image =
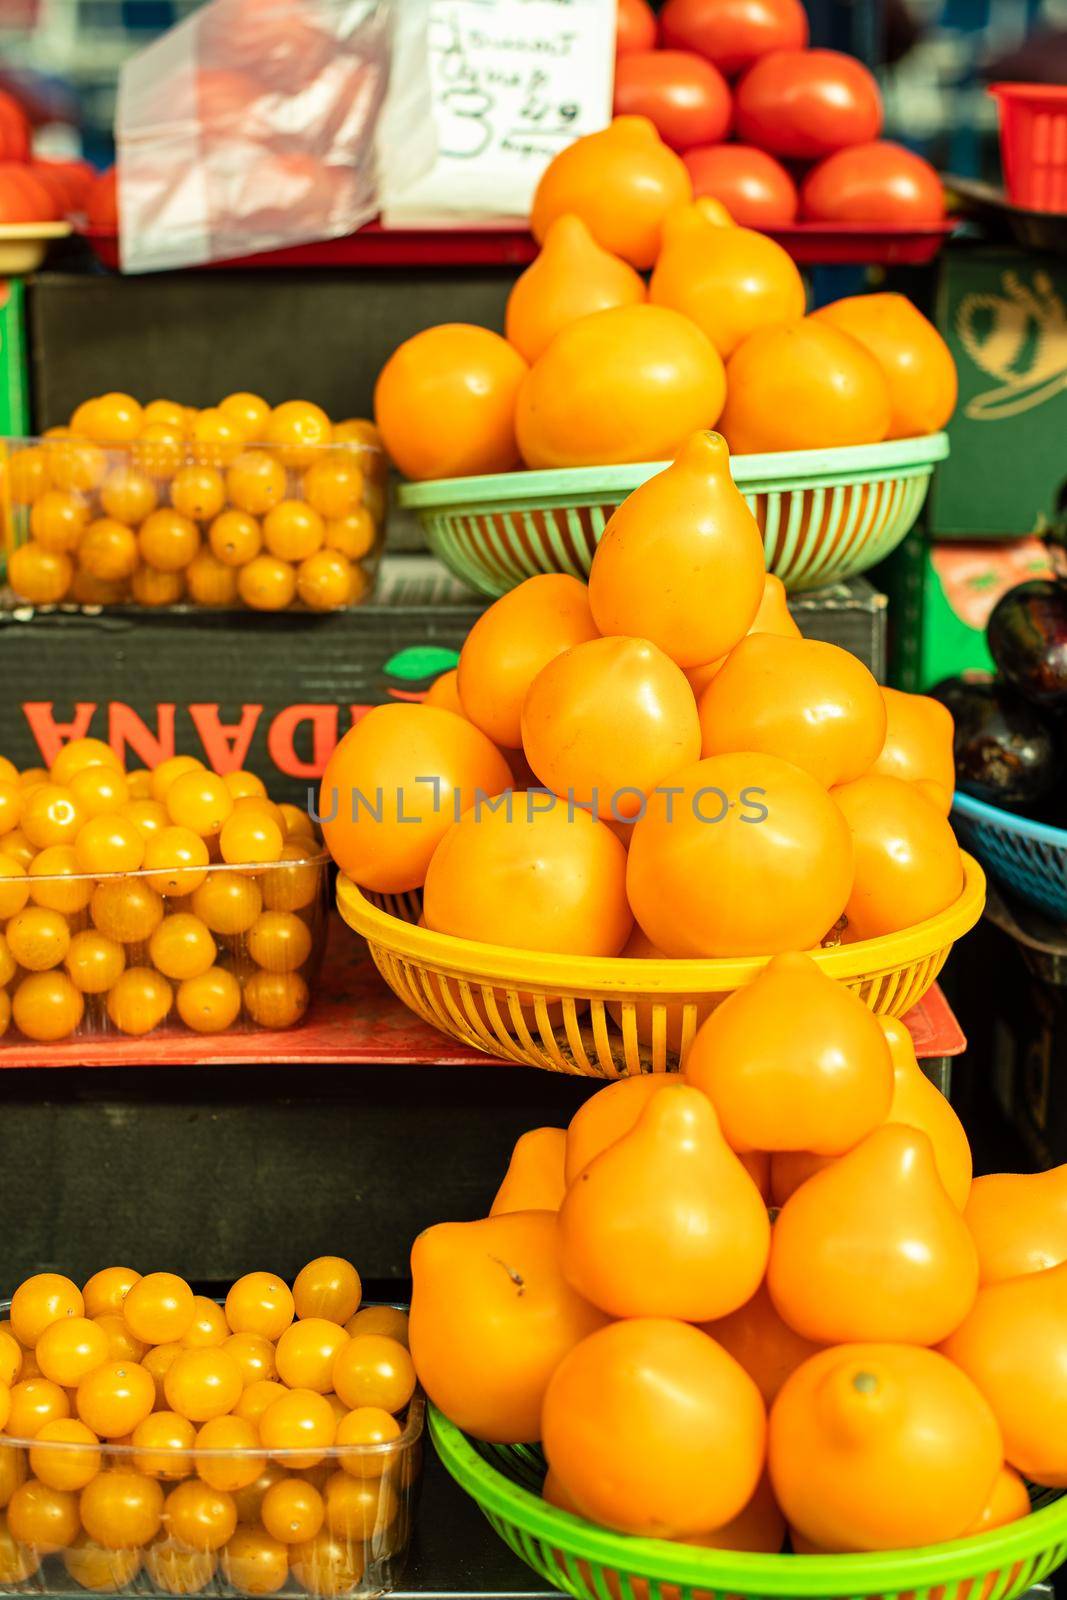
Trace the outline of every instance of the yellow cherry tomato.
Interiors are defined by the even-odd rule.
[[[82,1491],[79,1508],[83,1527],[89,1537],[109,1550],[125,1550],[150,1543],[161,1526],[163,1510],[163,1492],[159,1483],[146,1475],[124,1467],[117,1467],[100,1472]]]
[[[10,1309],[11,1333],[24,1349],[32,1349],[43,1334],[54,1322],[84,1315],[84,1302],[80,1289],[68,1276],[52,1272],[42,1272],[25,1279],[18,1287],[12,1297]]]
[[[205,1296],[197,1295],[194,1299],[194,1320],[181,1341],[184,1348],[212,1348],[220,1346],[231,1336],[222,1307],[216,1302]]]
[[[57,1552],[73,1541],[79,1530],[78,1499],[73,1493],[55,1488],[32,1478],[17,1488],[7,1506],[7,1524],[10,1535],[19,1543],[31,1547],[37,1556],[45,1556]]]
[[[275,407],[266,425],[265,442],[276,448],[283,464],[290,469],[301,469],[310,466],[318,457],[322,447],[330,444],[332,437],[332,426],[326,413],[314,403],[300,400],[292,400]]]
[[[243,999],[246,1012],[259,1027],[272,1031],[288,1028],[300,1021],[307,1009],[310,997],[307,984],[298,972],[275,974],[260,970],[251,974],[244,984]]]
[[[272,973],[287,973],[295,971],[307,961],[311,951],[311,933],[306,922],[293,912],[263,911],[246,936],[247,952],[259,966]]]
[[[129,786],[125,774],[100,763],[75,772],[69,780],[69,790],[87,818],[116,813],[130,800]]]
[[[35,1042],[56,1043],[68,1038],[80,1025],[84,1011],[84,999],[65,974],[54,971],[32,973],[22,979],[12,998],[12,1016],[16,1026],[25,1037]]]
[[[271,413],[270,405],[258,395],[247,392],[234,392],[220,401],[218,408],[240,431],[247,441],[256,442],[262,438]]]
[[[98,1325],[87,1317],[63,1317],[50,1325],[41,1336],[34,1351],[42,1375],[65,1388],[77,1387],[85,1377],[107,1361],[108,1339]]]
[[[148,564],[137,567],[130,581],[132,597],[139,606],[153,609],[178,604],[185,592],[184,576],[181,572],[161,571]]]
[[[291,564],[272,555],[263,554],[256,557],[240,568],[238,579],[238,592],[244,603],[252,609],[263,611],[276,611],[284,609],[292,603],[296,593],[296,573]]]
[[[90,1539],[82,1532],[62,1553],[62,1560],[67,1573],[79,1586],[92,1592],[114,1594],[122,1591],[136,1578],[141,1566],[141,1552],[137,1548],[109,1550]]]
[[[240,1013],[242,1001],[241,988],[233,973],[223,967],[212,966],[206,972],[183,980],[178,989],[176,1002],[178,1013],[185,1025],[194,1031],[205,1035],[220,1033],[234,1025]]]
[[[310,610],[324,612],[340,609],[349,604],[353,597],[354,571],[348,558],[336,550],[320,549],[299,563],[296,578],[298,597]]]
[[[243,811],[235,809],[234,813],[223,826],[219,839],[222,860],[230,865],[265,865],[276,863],[281,859],[285,841],[282,826],[264,811],[254,810]]]
[[[0,920],[9,918],[21,911],[30,899],[30,888],[25,867],[17,860],[6,854],[0,854]],[[7,838],[9,845],[12,836],[8,834]]]
[[[269,1535],[285,1544],[301,1543],[314,1538],[322,1527],[325,1515],[324,1502],[318,1490],[304,1479],[298,1477],[283,1479],[269,1488],[263,1498],[260,1508],[260,1520]]]
[[[277,1370],[274,1343],[258,1334],[245,1332],[232,1334],[225,1340],[223,1346],[236,1360],[241,1371],[243,1384],[247,1387],[255,1383],[274,1379]],[[4,1369],[0,1364],[0,1377]]]
[[[41,548],[52,553],[70,553],[78,547],[81,538],[89,523],[89,504],[79,495],[54,488],[43,494],[34,505],[30,514],[30,531],[33,538]]]
[[[76,1407],[79,1418],[100,1437],[118,1439],[130,1434],[152,1412],[156,1398],[155,1386],[151,1376],[140,1363],[119,1361],[100,1364],[82,1378],[77,1388]]]
[[[401,1428],[395,1417],[380,1407],[368,1406],[349,1411],[338,1423],[335,1445],[342,1451],[339,1457],[339,1466],[351,1476],[363,1479],[380,1479],[396,1458],[396,1452],[387,1448],[380,1449],[364,1447],[388,1446],[401,1435]],[[361,1447],[344,1450],[343,1447]]]
[[[222,1415],[206,1421],[196,1435],[196,1450],[206,1454],[198,1455],[197,1472],[201,1479],[211,1487],[230,1494],[249,1487],[259,1478],[267,1463],[265,1454],[260,1452],[258,1430],[252,1422],[234,1415]]]
[[[164,760],[153,769],[150,776],[151,799],[165,803],[170,787],[179,777],[189,773],[205,771],[204,763],[197,758],[185,755],[175,755]]]
[[[281,461],[271,452],[264,450],[245,450],[236,459],[226,472],[226,494],[230,505],[237,510],[261,518],[284,499],[287,485],[286,471]]]
[[[149,1477],[166,1480],[180,1480],[188,1476],[192,1469],[191,1451],[195,1442],[196,1431],[193,1422],[169,1410],[156,1410],[140,1422],[133,1431],[131,1442],[134,1448],[132,1463],[137,1471]]]
[[[232,606],[238,598],[238,587],[236,574],[233,568],[219,560],[209,549],[202,547],[185,570],[185,579],[189,599],[196,604],[207,607],[221,607]]]
[[[90,902],[94,886],[92,878],[86,878],[79,862],[76,847],[68,844],[50,846],[38,852],[29,865],[30,898],[34,904],[68,916],[78,915]]]
[[[263,522],[263,538],[268,551],[273,555],[287,562],[301,562],[321,548],[326,533],[322,517],[314,508],[304,502],[295,500],[283,500],[266,515]]]
[[[78,833],[75,845],[75,854],[79,868],[83,873],[97,875],[137,872],[144,860],[146,845],[145,838],[134,822],[118,814],[106,814],[93,817],[85,823]]]
[[[87,818],[70,789],[52,782],[39,784],[26,793],[20,825],[29,841],[39,849],[52,845],[73,843]]]
[[[154,1272],[139,1279],[126,1294],[123,1306],[123,1317],[132,1334],[147,1344],[162,1344],[183,1339],[195,1317],[195,1298],[189,1284],[181,1277],[168,1272]]]
[[[164,1391],[169,1408],[195,1422],[203,1422],[231,1411],[240,1398],[243,1388],[240,1369],[233,1357],[220,1348],[185,1349],[171,1365],[164,1379]]]
[[[173,1003],[173,992],[170,985],[163,976],[151,968],[135,966],[126,968],[107,995],[107,1013],[112,1023],[120,1032],[137,1037],[148,1034],[165,1021]]]
[[[198,770],[182,773],[168,786],[165,801],[170,819],[177,826],[188,829],[204,838],[216,836],[233,812],[235,802],[222,776],[206,770]]]
[[[244,447],[246,435],[238,423],[220,408],[212,407],[200,411],[193,422],[190,433],[193,452],[198,462],[206,463],[215,468],[231,465],[241,453]]]
[[[342,1326],[320,1317],[307,1317],[293,1323],[286,1329],[277,1342],[276,1357],[278,1376],[290,1389],[306,1389],[325,1395],[333,1389],[332,1373],[337,1351],[349,1339]]]
[[[351,561],[358,560],[369,553],[374,545],[377,531],[374,521],[366,507],[360,506],[340,518],[329,519],[326,524],[324,544],[326,549],[335,551],[345,556]]]
[[[170,1491],[164,1504],[163,1519],[169,1535],[181,1544],[198,1551],[215,1551],[221,1548],[233,1534],[237,1526],[236,1507],[230,1495],[191,1477]]]
[[[337,1256],[321,1256],[303,1266],[292,1286],[297,1318],[323,1318],[343,1326],[358,1310],[362,1295],[362,1285],[358,1271],[349,1261]]]
[[[265,902],[261,886],[250,874],[227,871],[213,870],[193,893],[191,902],[193,911],[214,934],[230,936],[246,933],[254,924]]]
[[[12,550],[8,558],[7,571],[8,583],[17,597],[33,605],[51,605],[59,603],[67,596],[74,578],[74,568],[70,556],[64,552],[47,550],[34,539]],[[293,584],[295,593],[295,574]]]
[[[125,1299],[131,1288],[140,1280],[141,1274],[123,1265],[101,1269],[87,1281],[82,1290],[86,1315],[93,1318],[113,1314],[121,1314]]]
[[[122,944],[140,943],[148,939],[163,917],[164,908],[162,899],[152,886],[141,879],[125,880],[117,878],[99,881],[90,901],[90,913],[93,924],[98,931]]]
[[[135,1337],[127,1327],[121,1313],[112,1312],[98,1315],[93,1319],[105,1334],[108,1342],[108,1361],[146,1362],[152,1353],[143,1342]]]
[[[138,524],[156,508],[158,501],[156,485],[145,472],[127,464],[119,464],[108,473],[100,488],[100,502],[105,515],[121,524]]]
[[[138,534],[138,544],[142,560],[157,572],[175,574],[186,568],[196,554],[200,544],[200,535],[195,522],[175,509],[159,509],[151,514],[141,525]]]
[[[259,1419],[260,1440],[269,1453],[285,1452],[281,1459],[291,1470],[304,1470],[316,1465],[333,1443],[336,1431],[334,1411],[324,1396],[310,1390],[298,1388],[291,1390],[268,1407]]]
[[[338,1352],[333,1371],[333,1388],[350,1410],[374,1405],[392,1414],[402,1410],[410,1400],[416,1384],[415,1368],[408,1350],[396,1340],[380,1334],[362,1334],[350,1339]]]
[[[210,857],[207,846],[200,836],[188,828],[174,825],[162,830],[146,842],[144,864],[150,875],[147,880],[150,886],[166,896],[184,896],[192,894],[205,881]]]
[[[79,1492],[101,1470],[102,1458],[96,1434],[80,1420],[69,1418],[46,1423],[38,1432],[29,1454],[29,1467],[34,1477],[52,1488],[70,1492]]]
[[[238,568],[246,564],[259,554],[262,547],[262,533],[259,522],[247,512],[232,508],[224,511],[212,521],[208,531],[208,540],[211,552],[226,568]]]
[[[6,1427],[7,1436],[14,1439],[33,1439],[47,1423],[68,1418],[70,1414],[70,1404],[65,1390],[53,1382],[42,1377],[22,1379],[10,1388],[10,1407]]]
[[[285,1585],[289,1575],[288,1553],[285,1545],[272,1537],[263,1529],[243,1525],[238,1527],[221,1552],[221,1564],[227,1583],[241,1594],[255,1597],[273,1595]]]
[[[292,1292],[282,1279],[273,1273],[262,1271],[253,1271],[236,1280],[229,1290],[225,1304],[227,1322],[233,1333],[254,1333],[266,1339],[277,1340],[294,1319],[295,1309]]]

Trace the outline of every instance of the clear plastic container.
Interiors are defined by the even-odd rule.
[[[299,1024],[307,1011],[326,941],[330,899],[328,854],[309,842],[307,853],[269,865],[245,866],[210,864],[95,876],[0,875],[0,1038],[47,1044],[106,1036],[153,1037],[176,1031],[206,1035],[261,1029],[274,1031]]]
[[[335,1446],[325,1450],[204,1449],[118,1442],[41,1444],[0,1434],[0,1595],[81,1593],[214,1596],[292,1594],[359,1599],[393,1590],[403,1574],[415,1515],[422,1462],[425,1401],[418,1391],[397,1420],[402,1432],[388,1443]],[[302,1523],[286,1521],[284,1542],[266,1531],[260,1509],[267,1489],[284,1480],[294,1483],[292,1517],[313,1526],[320,1495],[325,1519],[312,1539],[293,1538]],[[279,1532],[277,1506],[271,1524]]]
[[[191,606],[225,610],[329,612],[358,604],[372,595],[385,532],[387,463],[371,432],[328,445],[301,447],[297,466],[290,451],[271,445],[200,444],[160,424],[153,434],[118,448],[104,448],[63,428],[40,438],[0,439],[0,607],[131,607],[159,610]]]

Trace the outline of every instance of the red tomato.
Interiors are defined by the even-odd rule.
[[[88,163],[80,160],[69,160],[35,159],[30,167],[33,175],[48,188],[63,212],[79,211],[83,208],[88,194],[96,180],[96,172]]]
[[[0,162],[0,223],[10,224],[56,221],[60,213],[53,195],[26,164],[13,161]]]
[[[902,225],[918,228],[935,226],[943,220],[945,211],[942,183],[935,169],[923,158],[895,142],[877,140],[837,151],[813,167],[802,184],[801,199],[802,215],[812,220]]]
[[[731,121],[731,98],[726,82],[715,66],[690,51],[652,50],[625,54],[617,61],[614,94],[615,115],[643,115],[651,121],[666,144],[680,151],[699,144],[713,143],[724,137]]]
[[[615,51],[617,57],[637,51],[647,51],[654,47],[656,39],[656,20],[654,14],[644,0],[617,0],[617,14]]]
[[[754,147],[736,144],[723,144],[690,149],[682,157],[692,179],[695,197],[710,196],[720,201],[738,225],[757,230],[770,229],[791,223],[797,217],[798,195],[792,177],[774,157]]]
[[[737,86],[735,105],[737,131],[740,139],[785,158],[817,159],[841,148],[875,139],[882,127],[882,104],[878,87],[870,71],[856,59],[834,50],[779,50],[760,59]]]
[[[808,16],[799,0],[668,0],[660,19],[661,37],[665,46],[695,50],[728,75],[737,74],[749,67],[757,58],[771,51],[784,49],[802,50],[808,43]]]
[[[28,120],[20,104],[9,94],[0,92],[0,160],[27,162],[30,156],[30,132]]]
[[[118,232],[117,173],[115,168],[111,167],[99,175],[87,197],[86,204],[86,216],[90,227],[101,232]]]

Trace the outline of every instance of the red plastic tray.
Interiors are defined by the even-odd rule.
[[[536,257],[538,246],[527,231],[388,231],[373,223],[348,236],[211,264],[206,270],[323,267],[440,267],[493,265],[526,266]],[[935,228],[920,230],[897,228],[871,229],[861,224],[798,223],[768,232],[800,264],[922,265],[933,260],[956,225],[949,219]],[[88,227],[77,229],[106,268],[119,271],[118,234]]]
[[[538,247],[528,231],[386,231],[374,222],[350,235],[214,263],[202,270],[325,267],[439,267],[495,265],[526,266],[536,257]],[[119,242],[117,232],[83,227],[76,228],[105,267],[119,271]]]
[[[204,1038],[182,1032],[160,1038],[87,1040],[50,1046],[28,1044],[21,1040],[0,1041],[0,1069],[70,1067],[336,1064],[490,1065],[492,1058],[452,1040],[420,1020],[394,996],[377,973],[363,945],[334,916],[323,971],[316,985],[307,1019],[301,1027],[281,1033],[259,1031]],[[919,1059],[938,1059],[963,1053],[966,1041],[940,989],[936,986],[905,1016]]]

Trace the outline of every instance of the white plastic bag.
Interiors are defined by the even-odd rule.
[[[126,63],[120,77],[116,132],[122,270],[133,273],[198,265],[345,235],[375,216],[379,209],[379,151],[383,131],[388,133],[390,167],[420,175],[432,165],[436,151],[426,55],[416,44],[425,37],[428,0],[214,0]],[[405,7],[405,36],[416,40],[415,50],[406,49],[403,80],[389,82],[397,4]]]

